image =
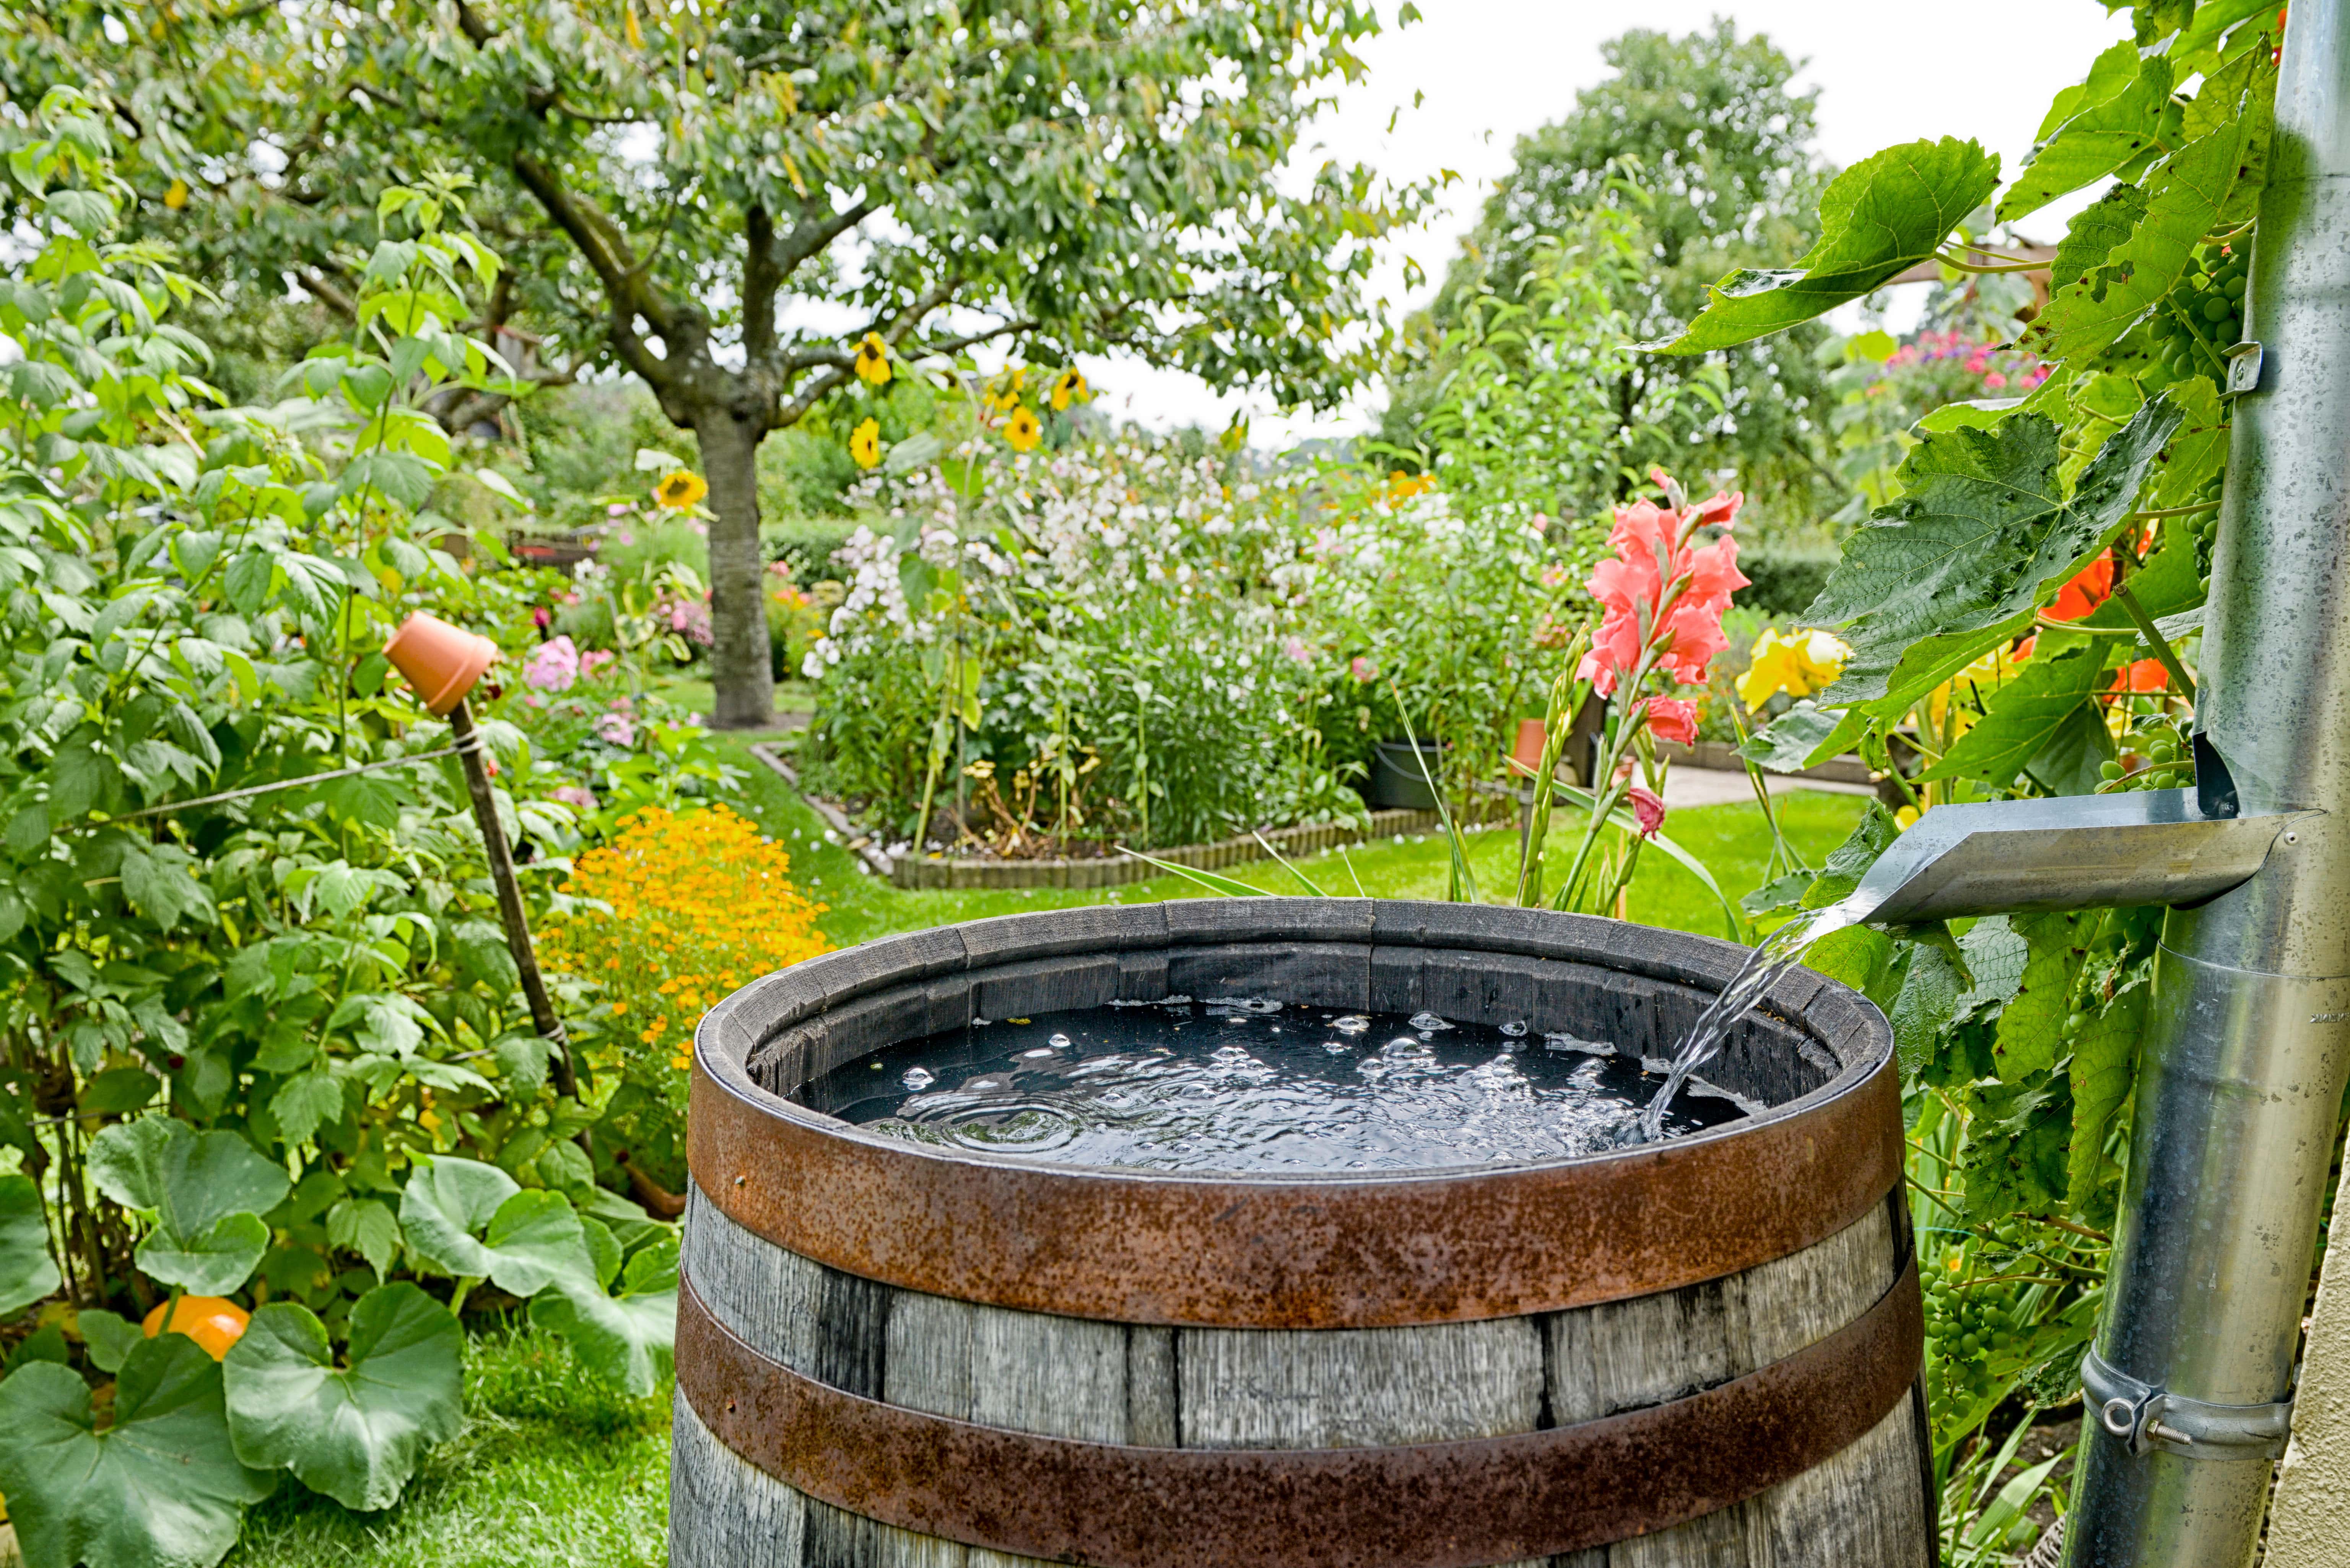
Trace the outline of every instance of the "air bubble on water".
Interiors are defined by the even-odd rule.
[[[1450,1030],[1455,1027],[1451,1023],[1431,1012],[1420,1012],[1412,1015],[1409,1021],[1410,1027],[1424,1033]]]
[[[1048,1037],[1048,1045],[1055,1049],[1068,1049],[1073,1044],[1067,1033],[1056,1033]]]
[[[1324,1043],[1323,1048],[1326,1052],[1335,1054],[1347,1054],[1351,1053],[1353,1047],[1346,1042],[1333,1040]]]
[[[1608,1043],[1581,1038],[1568,1032],[1545,1032],[1544,1038],[1546,1050],[1554,1052],[1578,1052],[1592,1055],[1611,1056],[1617,1054],[1615,1047]]]
[[[914,1066],[907,1069],[899,1081],[908,1091],[919,1092],[929,1087],[935,1081],[933,1074],[920,1066]]]
[[[1500,1024],[1500,1033],[1506,1037],[1516,1038],[1524,1036],[1528,1032],[1528,1025],[1522,1021],[1510,1021]]]
[[[1351,1014],[1336,1019],[1331,1026],[1342,1033],[1353,1035],[1367,1033],[1371,1026],[1371,1021],[1368,1017],[1358,1014]]]
[[[983,1017],[976,1017],[972,1022],[973,1027],[984,1027],[989,1025],[992,1021]]]

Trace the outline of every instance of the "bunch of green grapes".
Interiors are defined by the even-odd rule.
[[[2197,374],[2224,381],[2227,350],[2241,339],[2250,251],[2221,244],[2202,246],[2195,252],[2186,271],[2149,317],[2124,337],[2108,355],[2109,368],[2136,376],[2149,389]]]
[[[1934,1386],[1953,1407],[1990,1397],[1994,1391],[1994,1361],[2003,1375],[2012,1376],[2033,1321],[2017,1282],[1994,1279],[1997,1273],[2029,1272],[2023,1270],[1990,1268],[1982,1255],[1952,1254],[1943,1268],[1936,1269],[1926,1285],[1927,1358],[1932,1370]],[[2014,1231],[2012,1222],[1993,1231]]]
[[[2176,717],[2166,714],[2140,715],[2135,722],[2123,758],[2101,763],[2102,793],[2178,788],[2192,783],[2194,775],[2191,746],[2178,730]]]
[[[2220,525],[2220,504],[2222,489],[2222,474],[2216,473],[2206,483],[2197,503],[2208,504],[2209,509],[2195,517],[2197,573],[2201,586],[2208,590],[2212,568],[2212,556]]]

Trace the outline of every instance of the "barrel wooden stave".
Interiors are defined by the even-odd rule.
[[[937,1415],[1045,1436],[1149,1446],[1274,1449],[1419,1443],[1536,1430],[1661,1403],[1754,1371],[1828,1336],[1864,1313],[1897,1279],[1907,1259],[1889,1203],[1819,1244],[1736,1275],[1654,1295],[1537,1316],[1400,1328],[1307,1331],[1177,1328],[1105,1323],[959,1302],[864,1281],[778,1248],[735,1224],[694,1189],[690,1194],[685,1270],[712,1312],[751,1347],[806,1375],[862,1395]],[[1917,1411],[1906,1401],[1841,1454],[1752,1499],[1655,1534],[1549,1560],[1546,1568],[1826,1568],[1925,1563],[1929,1557]],[[1031,1561],[875,1523],[800,1494],[726,1450],[681,1398],[675,1461],[683,1506],[672,1511],[671,1568],[1026,1568]]]

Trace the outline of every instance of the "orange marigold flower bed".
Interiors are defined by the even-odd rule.
[[[606,1039],[667,1052],[669,1067],[683,1068],[693,1025],[707,1007],[747,981],[831,950],[815,920],[828,906],[809,901],[789,880],[790,855],[742,816],[722,805],[685,815],[650,807],[622,820],[614,840],[580,857],[563,891],[609,906],[553,922],[544,942],[549,966],[599,982],[606,999],[596,1008]]]

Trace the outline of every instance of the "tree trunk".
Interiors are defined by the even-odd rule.
[[[710,527],[709,550],[713,641],[710,658],[715,691],[714,726],[723,729],[762,729],[773,726],[773,681],[770,642],[764,614],[762,576],[765,563],[759,535],[756,454],[766,430],[722,408],[709,410],[694,423],[714,519]]]

